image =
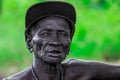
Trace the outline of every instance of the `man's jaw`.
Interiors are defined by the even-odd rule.
[[[44,61],[50,63],[56,63],[54,64],[61,63],[65,58],[63,54],[62,56],[62,53],[57,51],[53,52],[55,51],[52,51],[48,53],[39,53],[39,58],[40,58]]]

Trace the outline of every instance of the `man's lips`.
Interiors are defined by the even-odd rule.
[[[58,50],[57,50],[52,50],[48,52],[53,53],[58,54],[62,52]]]
[[[50,51],[49,52],[49,56],[56,57],[62,55],[60,53],[62,52],[58,50],[52,50]]]

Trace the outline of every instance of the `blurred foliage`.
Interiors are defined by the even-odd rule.
[[[89,60],[90,59],[105,61],[116,60],[120,59],[120,1],[118,0],[58,0],[68,2],[74,5],[76,9],[77,15],[76,31],[73,40],[70,53],[67,58],[67,59],[72,58],[76,58],[85,59]],[[0,67],[1,69],[10,67],[11,66],[16,66],[18,71],[28,66],[32,63],[32,58],[33,54],[30,54],[26,47],[24,39],[24,32],[25,26],[24,21],[25,13],[29,6],[37,2],[46,1],[51,1],[49,0],[0,0],[0,11],[3,11],[0,15],[0,63]]]
[[[2,11],[2,0],[0,0],[0,14]]]

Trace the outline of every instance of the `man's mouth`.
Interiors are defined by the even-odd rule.
[[[51,53],[49,55],[53,57],[56,57],[62,55],[60,53],[62,52],[58,50],[52,50],[48,52]]]

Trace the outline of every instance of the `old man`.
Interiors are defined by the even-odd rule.
[[[27,46],[29,50],[29,51],[34,53],[34,58],[32,66],[23,71],[16,74],[12,76],[5,79],[3,80],[120,80],[120,66],[97,62],[91,61],[84,61],[73,59],[70,60],[66,62],[61,62],[65,59],[69,52],[71,43],[75,28],[76,18],[76,13],[74,8],[71,4],[63,2],[55,1],[49,1],[51,2],[46,2],[38,3],[33,5],[27,10],[25,22],[26,23],[25,38]]]

